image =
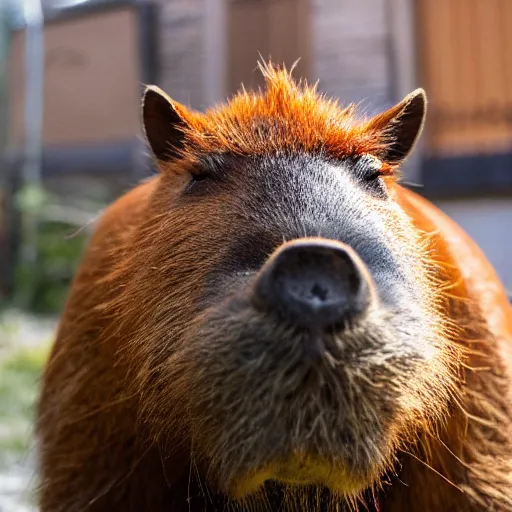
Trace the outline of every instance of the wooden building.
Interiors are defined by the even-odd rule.
[[[464,226],[486,252],[508,286],[512,288],[512,142],[512,36],[512,4],[511,0],[304,0],[217,0],[85,1],[74,7],[56,8],[52,0],[45,0],[47,18],[46,77],[43,171],[47,176],[85,174],[123,174],[135,180],[147,171],[138,126],[138,97],[143,83],[157,83],[178,101],[200,110],[232,94],[242,82],[249,87],[259,86],[262,80],[255,68],[259,54],[289,65],[301,58],[295,74],[319,81],[320,89],[345,101],[362,102],[362,108],[371,113],[385,109],[419,85],[425,88],[430,101],[426,129],[416,155],[406,163],[406,181],[423,185],[416,190],[432,199]],[[12,57],[11,161],[16,168],[16,149],[21,147],[22,77],[18,58]],[[13,38],[12,55],[22,51],[21,32]]]

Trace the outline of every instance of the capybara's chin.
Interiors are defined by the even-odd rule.
[[[409,309],[392,308],[383,304],[373,304],[360,319],[330,329],[309,329],[289,323],[273,311],[258,311],[253,307],[247,294],[243,293],[224,300],[220,305],[205,310],[185,335],[168,368],[172,399],[165,402],[175,413],[178,408],[187,422],[194,459],[204,467],[208,482],[233,498],[240,498],[255,491],[268,479],[292,485],[321,485],[340,495],[354,495],[372,485],[394,462],[397,450],[407,442],[407,433],[413,433],[415,425],[433,414],[442,415],[447,396],[436,396],[438,406],[434,412],[428,406],[432,399],[429,379],[439,378],[439,353],[427,319]],[[404,320],[415,327],[404,330]],[[184,390],[191,401],[183,402]]]

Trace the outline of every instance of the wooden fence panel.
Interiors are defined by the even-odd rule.
[[[307,0],[228,0],[228,48],[227,90],[228,96],[239,90],[241,82],[248,89],[254,89],[264,85],[264,80],[257,68],[257,63],[260,53],[264,61],[270,57],[278,65],[285,63],[288,68],[299,58],[301,59],[294,74],[295,77],[308,77],[310,39],[309,28],[309,12]]]
[[[416,25],[418,37],[418,69],[421,83],[426,88],[430,102],[426,136],[428,152],[440,155],[482,153],[492,153],[512,149],[512,32],[509,27],[512,22],[512,2],[508,0],[416,0]]]

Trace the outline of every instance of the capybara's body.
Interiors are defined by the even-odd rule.
[[[37,425],[41,483],[41,512],[266,510],[501,511],[512,510],[512,312],[498,277],[476,245],[433,205],[397,184],[397,167],[413,148],[425,116],[425,93],[417,90],[395,107],[373,119],[356,121],[354,113],[318,96],[314,90],[294,83],[286,72],[267,67],[267,92],[238,95],[230,104],[204,114],[189,112],[155,88],[147,90],[142,108],[146,134],[161,172],[119,199],[104,212],[73,283],[52,354],[44,375]]]

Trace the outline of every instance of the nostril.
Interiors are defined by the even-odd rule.
[[[329,296],[329,292],[326,287],[321,285],[317,283],[310,284],[308,283],[304,286],[302,286],[298,283],[289,284],[285,281],[280,284],[286,288],[288,284],[288,291],[290,295],[294,298],[298,300],[308,301],[322,303],[328,300]]]
[[[331,302],[335,299],[333,291],[329,289],[327,285],[323,285],[317,282],[309,283],[305,282],[303,286],[297,285],[289,287],[289,292],[288,292],[292,299],[311,304],[312,307],[320,307],[326,303]],[[283,293],[287,293],[284,289]],[[283,284],[286,288],[286,283]]]
[[[312,288],[310,292],[311,296],[315,299],[316,299],[320,302],[325,302],[328,298],[329,293],[328,290],[315,283]]]

